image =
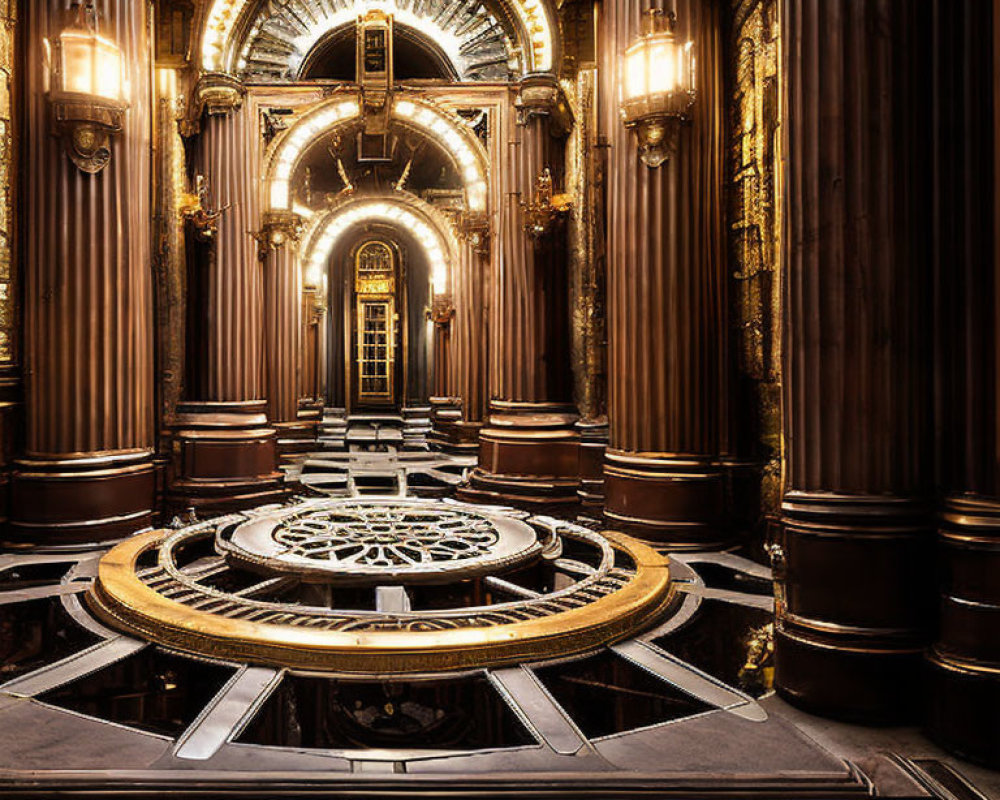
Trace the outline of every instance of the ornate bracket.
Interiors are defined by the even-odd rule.
[[[51,99],[55,132],[62,137],[68,157],[79,169],[89,174],[100,173],[111,160],[111,137],[122,133],[125,110],[124,106],[77,101],[66,101],[59,99]]]
[[[527,75],[518,86],[518,93],[515,99],[515,105],[519,125],[525,125],[533,117],[547,117],[553,125],[553,132],[566,134],[572,129],[574,122],[573,114],[561,86],[554,75]]]
[[[536,178],[535,188],[533,200],[526,204],[522,203],[522,209],[525,216],[524,229],[532,238],[539,239],[549,231],[556,220],[564,218],[572,206],[572,197],[567,194],[554,194],[550,169],[546,166]]]
[[[262,262],[266,257],[269,249],[277,250],[288,245],[296,246],[305,227],[302,218],[293,212],[269,212],[265,217],[261,231],[253,234],[259,245],[259,255]]]

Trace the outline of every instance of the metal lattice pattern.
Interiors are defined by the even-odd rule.
[[[327,583],[333,579],[356,584],[379,585],[394,583],[443,583],[507,569],[538,559],[543,546],[532,527],[515,518],[478,513],[445,505],[396,498],[359,501],[310,501],[225,528],[215,542],[232,564],[275,575],[284,575],[312,582]]]
[[[424,565],[439,562],[452,562],[487,556],[499,540],[499,530],[488,518],[450,510],[415,509],[407,506],[387,506],[374,508],[346,506],[330,511],[311,511],[282,521],[274,530],[273,537],[289,555],[341,565],[354,564],[372,566]]]

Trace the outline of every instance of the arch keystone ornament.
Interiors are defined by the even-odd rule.
[[[331,673],[413,674],[472,669],[582,654],[635,634],[665,616],[675,599],[666,558],[642,543],[617,533],[598,534],[573,524],[492,507],[488,512],[455,503],[376,498],[368,500],[320,500],[238,514],[184,528],[145,532],[113,548],[101,559],[97,580],[87,596],[89,605],[107,624],[148,640],[195,655]],[[517,569],[558,561],[571,564],[574,577],[548,592],[526,590],[498,576],[502,573],[516,581]],[[369,587],[376,597],[387,586],[401,587],[406,601],[391,610],[338,606],[349,603],[344,587]],[[442,584],[451,593],[466,592],[471,601],[460,608],[449,602],[426,608],[411,608],[409,586]],[[190,562],[191,547],[204,551],[207,544],[219,555]],[[238,590],[225,588],[246,579],[248,570],[261,582]],[[498,586],[515,599],[502,602]],[[154,555],[156,566],[142,566]]]

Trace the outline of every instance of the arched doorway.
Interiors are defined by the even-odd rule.
[[[348,371],[347,381],[350,409],[354,411],[399,409],[405,394],[406,378],[406,283],[399,249],[395,243],[381,237],[364,239],[350,252],[348,273],[352,289],[345,295],[349,305],[345,310],[345,318],[350,328],[345,338],[348,348],[345,360]]]

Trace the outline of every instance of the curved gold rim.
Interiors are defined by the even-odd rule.
[[[97,580],[86,596],[93,611],[109,624],[159,644],[202,656],[305,670],[348,673],[412,674],[478,668],[579,654],[619,640],[640,630],[666,611],[674,595],[667,559],[635,539],[613,531],[603,534],[614,547],[627,553],[636,564],[636,574],[619,590],[588,605],[541,618],[483,628],[463,628],[433,631],[324,631],[228,618],[201,611],[159,595],[136,577],[136,562],[142,553],[156,546],[170,532],[160,530],[140,534],[114,547],[100,561]]]

